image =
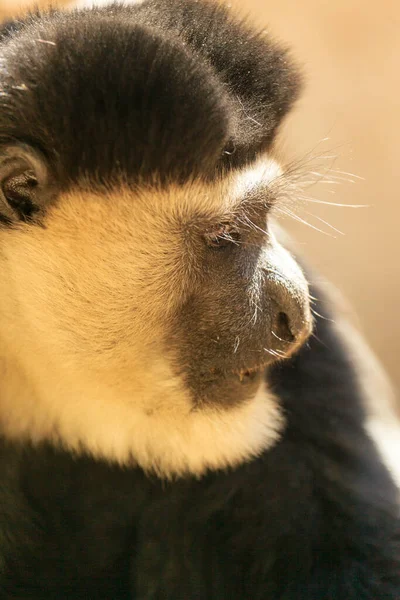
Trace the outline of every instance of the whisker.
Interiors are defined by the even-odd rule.
[[[336,322],[334,320],[324,316],[325,315],[322,315],[316,311],[314,310],[316,309],[311,308],[311,310],[312,314],[329,322],[334,323]]]
[[[311,337],[315,338],[318,342],[319,343],[327,349],[329,350],[329,346],[324,342],[314,333],[313,334],[312,332]]]
[[[287,356],[283,353],[280,353],[271,349],[263,348],[263,350],[272,356],[276,358],[284,358]]]
[[[310,212],[306,211],[306,213],[319,221],[323,223],[336,232],[341,235],[345,235],[344,233],[336,228],[328,222],[316,215],[311,214]]]
[[[272,334],[275,338],[284,343],[291,344],[295,343],[293,342],[291,342],[287,340],[285,340],[281,338],[276,334],[275,333],[274,331],[271,331]]]
[[[353,177],[359,180],[364,181],[365,181],[365,178],[361,176],[357,175],[353,173],[351,173],[344,171],[336,171],[337,173],[352,177]]]
[[[337,237],[327,232],[320,229],[294,213],[292,211],[283,209],[281,206],[278,210],[278,211],[294,219],[294,220],[299,222],[325,235],[334,239]]]
[[[325,205],[337,207],[354,208],[370,208],[370,205],[360,204],[349,204],[337,203],[310,198],[306,198],[307,202]]]

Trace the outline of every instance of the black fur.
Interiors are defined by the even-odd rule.
[[[154,0],[136,6],[113,5],[104,9],[33,16],[23,22],[5,25],[1,53],[0,144],[18,141],[34,146],[47,157],[60,185],[75,182],[83,175],[109,184],[111,178],[121,174],[130,181],[153,178],[182,180],[196,176],[211,177],[233,165],[242,165],[253,159],[259,151],[268,147],[281,120],[297,97],[299,78],[286,52],[267,38],[257,35],[245,25],[238,25],[223,7],[193,0],[166,2]]]
[[[318,319],[315,337],[293,359],[278,366],[268,375],[283,404],[289,422],[282,441],[260,458],[233,471],[213,473],[199,480],[189,478],[171,483],[147,477],[138,469],[122,469],[84,458],[76,458],[52,448],[20,448],[4,442],[1,448],[1,589],[3,598],[59,599],[212,600],[379,600],[398,600],[400,591],[400,532],[398,516],[397,490],[377,455],[376,449],[363,430],[362,398],[351,366],[329,320]]]
[[[400,534],[398,492],[364,429],[363,400],[352,365],[330,321],[318,316],[315,334],[296,356],[268,371],[268,382],[279,397],[288,422],[281,442],[257,459],[232,471],[211,473],[199,480],[189,477],[168,483],[145,475],[140,469],[117,468],[87,457],[76,457],[50,446],[31,447],[2,440],[0,451],[0,598],[18,600],[81,599],[148,600],[398,600],[400,596]],[[112,7],[67,15],[56,12],[5,26],[0,49],[0,144],[28,143],[49,159],[54,180],[64,187],[83,178],[108,183],[120,174],[133,183],[153,178],[183,180],[193,176],[214,177],[226,169],[245,164],[271,144],[275,131],[297,95],[298,79],[284,51],[232,21],[223,8],[192,0],[173,2],[153,0],[137,7]]]

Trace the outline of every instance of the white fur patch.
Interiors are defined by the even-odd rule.
[[[248,168],[238,174],[234,181],[233,189],[234,191],[233,195],[240,199],[254,189],[264,186],[266,186],[276,181],[282,174],[282,168],[276,161],[271,158],[262,157],[256,162]]]
[[[22,372],[14,374],[10,368],[3,370],[0,423],[8,437],[36,442],[49,440],[79,453],[85,451],[96,457],[126,465],[138,464],[144,469],[166,477],[180,476],[189,473],[199,476],[208,470],[231,467],[248,460],[274,444],[278,440],[284,424],[278,403],[262,384],[254,398],[239,406],[227,409],[207,408],[195,410],[181,386],[169,373],[167,365],[158,365],[136,373],[138,384],[131,396],[124,396],[93,382],[73,381],[69,384],[63,382],[65,372],[50,373],[50,363],[45,363],[41,372],[30,378],[37,386],[28,387]],[[146,378],[145,385],[140,385],[140,378]]]
[[[365,426],[368,433],[374,442],[384,463],[392,475],[400,490],[400,422],[396,407],[396,397],[390,382],[382,366],[358,330],[354,327],[349,319],[342,316],[335,321],[337,329],[351,354],[358,378],[363,391],[367,416]],[[342,305],[343,300],[339,300]]]
[[[400,421],[395,409],[396,401],[394,391],[381,365],[355,328],[351,328],[347,324],[347,331],[355,357],[358,353],[359,360],[355,363],[358,368],[359,379],[364,391],[364,396],[366,403],[367,415],[366,428],[376,445],[387,467],[400,489]]]

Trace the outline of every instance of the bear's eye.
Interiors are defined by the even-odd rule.
[[[240,240],[240,234],[237,228],[233,224],[227,223],[221,223],[207,230],[204,235],[207,246],[214,249],[221,249],[234,246],[239,244]]]
[[[2,190],[4,198],[16,214],[20,220],[29,220],[38,209],[37,205],[35,203],[36,189],[38,182],[33,172],[33,171],[28,170],[21,173],[11,175],[4,180],[2,184]]]

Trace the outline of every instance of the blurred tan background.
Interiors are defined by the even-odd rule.
[[[336,237],[330,237],[303,225],[286,223],[295,232],[304,252],[320,272],[339,287],[353,306],[359,324],[388,371],[398,391],[400,387],[400,119],[400,2],[396,0],[382,0],[378,3],[358,0],[246,0],[246,9],[258,24],[265,23],[276,36],[287,41],[302,64],[306,79],[306,87],[299,103],[282,132],[281,141],[289,157],[300,159],[308,153],[326,156],[313,161],[317,172],[330,167],[337,171],[356,174],[364,179],[353,178],[354,183],[347,181],[348,176],[336,173],[342,181],[336,184],[320,183],[307,191],[317,200],[346,204],[368,204],[369,208],[344,208],[312,203],[307,203],[296,211],[299,216]],[[317,215],[345,234],[341,236],[309,214]],[[236,0],[242,12],[243,4]]]
[[[232,4],[243,14],[247,12],[259,27],[268,27],[273,34],[289,44],[304,70],[307,84],[300,102],[283,129],[279,146],[285,159],[301,160],[311,155],[310,169],[322,172],[332,167],[339,181],[328,183],[329,175],[306,192],[315,199],[343,204],[367,204],[369,208],[344,208],[309,202],[293,208],[298,216],[329,234],[324,234],[292,220],[285,220],[284,224],[294,231],[303,251],[320,272],[340,288],[353,306],[359,324],[399,389],[400,383],[400,208],[399,192],[400,184],[400,0],[380,0],[379,4],[356,0],[267,0],[233,0]],[[0,0],[0,18],[23,8],[23,2]],[[342,235],[325,225],[318,217],[342,231]],[[352,178],[342,173],[352,173],[362,179]]]

